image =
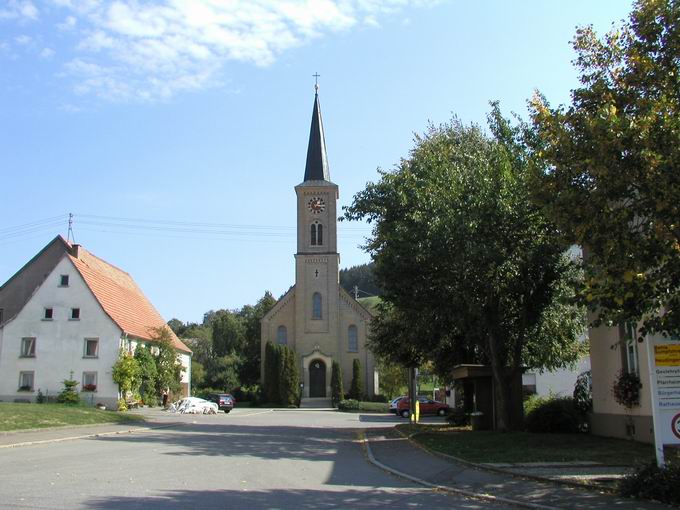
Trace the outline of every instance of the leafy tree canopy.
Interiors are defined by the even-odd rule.
[[[572,92],[572,105],[552,108],[544,97],[537,93],[530,106],[536,136],[532,141],[537,158],[536,197],[570,242],[577,243],[585,247],[588,264],[582,296],[598,317],[596,323],[618,323],[628,320],[643,320],[642,336],[647,332],[680,333],[680,63],[680,1],[638,0],[627,21],[600,39],[591,27],[579,28],[573,42],[581,86]]]
[[[489,119],[490,137],[477,126],[465,126],[456,120],[416,137],[414,150],[391,172],[381,171],[381,180],[357,194],[345,214],[346,219],[365,219],[373,224],[373,234],[366,247],[374,260],[376,278],[383,291],[381,305],[387,314],[373,323],[372,345],[377,354],[416,367],[426,360],[447,360],[449,371],[453,364],[474,360],[489,363],[498,387],[497,402],[500,429],[509,428],[509,377],[519,372],[528,360],[549,367],[564,366],[578,357],[577,338],[583,327],[582,315],[569,301],[568,285],[562,283],[575,272],[574,263],[564,255],[567,248],[555,227],[529,199],[528,151],[522,140],[522,130],[505,120],[495,104]]]

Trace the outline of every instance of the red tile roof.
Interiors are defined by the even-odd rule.
[[[102,307],[105,312],[126,334],[145,340],[153,340],[153,329],[167,326],[166,322],[143,293],[129,274],[99,258],[79,246],[77,258],[68,253],[69,257]],[[174,347],[179,350],[190,353],[190,349],[169,329],[171,334]]]

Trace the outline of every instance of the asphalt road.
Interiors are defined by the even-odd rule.
[[[400,420],[391,416],[351,414],[317,411],[265,411],[254,409],[237,409],[228,415],[200,416],[156,414],[155,418],[167,421],[168,427],[147,432],[83,439],[0,450],[0,508],[5,509],[200,509],[398,509],[501,509],[501,505],[466,499],[428,489],[390,475],[368,463],[356,431],[363,428],[388,426]]]

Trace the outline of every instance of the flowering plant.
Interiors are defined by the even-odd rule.
[[[629,409],[640,405],[640,390],[642,386],[641,382],[637,374],[628,372],[621,370],[614,382],[612,389],[612,393],[617,403]]]
[[[90,391],[88,392],[96,391],[97,386],[94,384],[86,384],[82,386],[82,391]]]

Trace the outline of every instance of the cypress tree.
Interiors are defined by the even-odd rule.
[[[280,349],[278,345],[270,342],[267,342],[265,349],[265,392],[266,400],[271,403],[277,403],[279,400],[280,371],[279,367]]]
[[[350,398],[358,400],[362,400],[364,393],[363,380],[360,361],[358,359],[354,359],[353,364],[353,375],[349,394]]]
[[[286,346],[281,346],[279,363],[280,371],[279,375],[280,379],[279,386],[279,403],[285,406],[296,405],[299,391],[299,374],[294,351]]]
[[[333,407],[337,405],[343,398],[344,394],[342,372],[340,365],[337,361],[332,361],[331,388],[331,395]]]

